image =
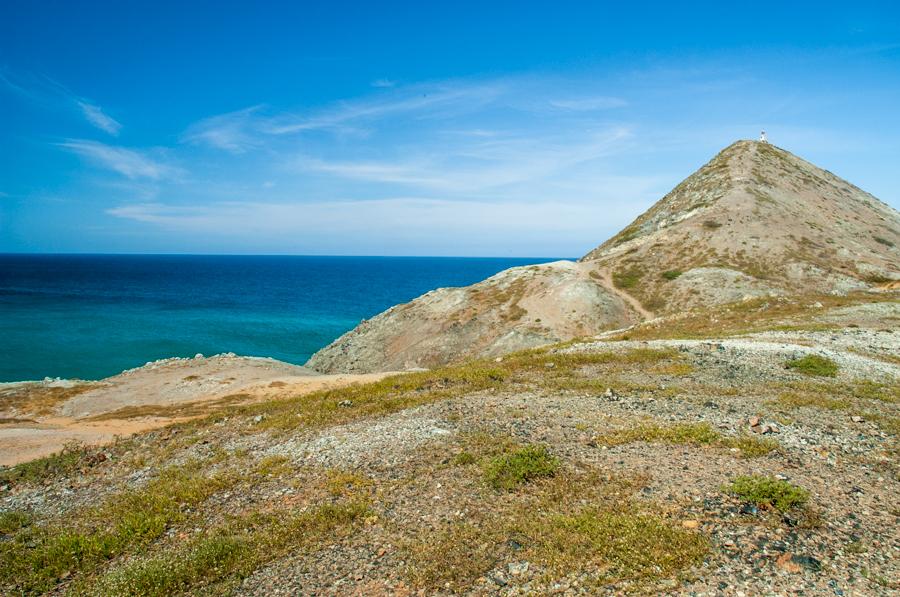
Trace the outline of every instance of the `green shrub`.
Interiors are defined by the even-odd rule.
[[[523,482],[527,482],[535,479],[554,476],[559,468],[559,461],[543,446],[526,446],[518,450],[498,456],[490,460],[485,467],[484,471],[485,479],[494,489],[511,490]]]
[[[671,281],[676,279],[681,276],[683,272],[679,270],[669,270],[662,273],[662,277],[667,280]]]
[[[832,360],[826,357],[815,355],[808,355],[801,358],[789,360],[785,363],[786,368],[794,370],[806,375],[831,377],[835,377],[838,370],[838,365]]]
[[[50,591],[65,574],[91,573],[108,561],[134,548],[147,545],[161,536],[170,525],[183,519],[187,511],[227,484],[224,478],[204,477],[193,471],[191,463],[180,467],[167,469],[142,488],[124,492],[111,497],[106,503],[83,510],[76,519],[56,524],[31,525],[19,531],[8,540],[0,542],[0,588],[16,586],[16,594],[35,594]],[[8,520],[3,523],[12,532],[16,531]]]
[[[895,246],[893,242],[889,240],[882,237],[874,236],[874,240],[879,243],[886,246],[890,247],[894,247]]]
[[[808,501],[809,494],[805,489],[776,478],[753,475],[751,476],[738,476],[725,490],[729,493],[733,494],[743,500],[761,506],[773,507],[782,511],[786,511],[804,504]]]

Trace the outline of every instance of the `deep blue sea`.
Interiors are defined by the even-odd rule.
[[[552,259],[386,257],[91,255],[0,255],[0,381],[15,381],[53,377],[99,379],[159,358],[233,352],[241,355],[266,356],[302,365],[310,355],[355,325],[389,307],[438,287],[468,285],[512,266],[544,262]]]

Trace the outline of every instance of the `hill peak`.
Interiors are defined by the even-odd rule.
[[[804,212],[819,212],[824,208],[835,214],[850,208],[873,211],[875,220],[897,221],[898,213],[871,195],[846,181],[771,143],[752,140],[739,140],[726,147],[616,235],[586,255],[581,260],[599,259],[634,246],[630,241],[646,237],[680,223],[713,211],[718,217],[727,216],[727,212],[745,212],[749,209],[759,220],[774,217],[805,221]]]
[[[581,259],[609,269],[642,273],[629,291],[652,308],[669,310],[693,305],[697,301],[671,296],[671,291],[686,283],[666,284],[665,271],[670,278],[695,269],[713,270],[729,270],[728,279],[740,278],[749,286],[764,287],[780,292],[844,292],[899,278],[900,214],[871,195],[835,175],[783,149],[766,142],[742,140],[729,145],[620,232]],[[693,290],[703,286],[700,280],[693,279]]]

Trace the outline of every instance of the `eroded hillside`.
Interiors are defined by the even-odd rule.
[[[306,365],[321,372],[366,372],[376,370],[402,370],[443,365],[456,358],[497,355],[627,326],[641,319],[645,314],[639,304],[617,291],[591,267],[568,261],[508,269],[472,287],[436,289],[409,303],[398,305],[362,324],[313,356]]]

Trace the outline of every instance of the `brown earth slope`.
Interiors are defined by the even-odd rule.
[[[323,373],[395,370],[442,365],[477,356],[494,356],[529,347],[591,335],[657,315],[758,297],[792,295],[839,294],[888,286],[900,278],[900,213],[853,185],[771,144],[742,140],[730,145],[618,234],[575,263],[563,262],[507,270],[471,287],[440,289],[370,319],[315,354],[306,365]]]

